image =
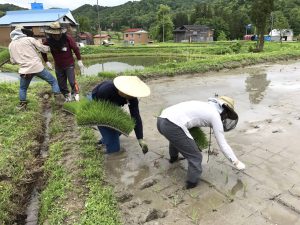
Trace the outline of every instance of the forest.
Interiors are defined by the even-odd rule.
[[[206,25],[214,29],[214,40],[230,40],[241,39],[246,33],[251,34],[257,33],[255,25],[257,21],[253,21],[255,17],[252,9],[257,5],[265,3],[271,12],[265,21],[265,33],[267,33],[272,29],[293,29],[295,37],[300,34],[300,0],[277,0],[267,1],[257,0],[253,1],[247,0],[142,0],[140,1],[130,1],[122,5],[112,7],[108,7],[86,4],[72,11],[73,15],[79,24],[80,31],[90,32],[94,34],[101,30],[121,31],[127,28],[142,28],[149,31],[154,38],[160,40],[157,35],[160,23],[164,23],[170,34],[172,34],[173,29],[183,25]],[[0,16],[4,15],[5,11],[12,10],[23,9],[16,6],[9,4],[0,5]]]
[[[247,33],[256,33],[255,26],[246,26],[255,23],[252,18],[251,13],[254,4],[261,4],[261,2],[268,2],[270,1],[230,0],[154,0],[143,0],[139,1],[131,2],[115,7],[99,7],[97,10],[97,5],[83,5],[72,12],[81,25],[81,29],[85,31],[96,32],[99,25],[102,30],[112,29],[110,30],[120,31],[126,28],[142,28],[146,30],[150,30],[158,24],[159,9],[161,9],[161,5],[166,6],[168,10],[163,10],[165,18],[165,24],[169,17],[172,23],[172,29],[184,25],[207,25],[215,30],[215,41],[222,33],[228,40],[241,39],[245,34],[247,28]],[[295,35],[299,35],[300,31],[300,0],[274,0],[271,8],[271,14],[266,23],[266,33],[272,29],[293,29]],[[99,12],[99,22],[97,18]]]

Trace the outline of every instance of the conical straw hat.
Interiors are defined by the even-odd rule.
[[[118,90],[127,95],[134,97],[146,97],[150,95],[150,88],[141,80],[136,76],[117,76],[113,81],[114,84]]]

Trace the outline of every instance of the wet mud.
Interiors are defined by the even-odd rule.
[[[213,225],[224,224],[229,225],[240,224],[283,224],[300,224],[300,155],[298,150],[300,142],[298,136],[300,125],[300,62],[296,61],[280,65],[267,64],[226,71],[166,78],[161,78],[147,81],[151,88],[151,96],[140,101],[140,109],[144,125],[144,137],[149,146],[149,152],[144,156],[133,133],[128,137],[121,137],[121,144],[126,152],[106,156],[105,163],[107,181],[114,187],[121,211],[123,224],[130,225],[136,224],[158,225],[179,224],[183,225],[198,224]],[[235,130],[225,134],[227,140],[239,159],[247,165],[245,172],[236,171],[220,151],[213,136],[211,149],[220,154],[210,155],[208,163],[207,148],[203,152],[203,171],[199,185],[195,188],[190,190],[184,190],[187,165],[186,159],[169,165],[168,143],[159,133],[156,128],[156,118],[165,107],[187,100],[200,100],[205,101],[216,94],[232,96],[235,100],[236,110],[239,115],[239,122]],[[205,128],[204,131],[208,134],[210,130]]]

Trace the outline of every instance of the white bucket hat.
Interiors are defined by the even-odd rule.
[[[136,97],[146,97],[150,95],[150,88],[141,80],[136,76],[117,76],[113,81],[114,84],[118,90],[125,94],[129,96]]]
[[[66,31],[66,29],[62,27],[61,26],[59,22],[52,22],[51,24],[50,22],[49,28],[45,30],[45,33],[52,34],[58,34],[65,33]]]
[[[16,25],[14,29],[14,30],[18,30],[20,31],[25,28],[21,25]]]

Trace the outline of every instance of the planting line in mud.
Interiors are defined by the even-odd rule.
[[[38,224],[38,218],[40,205],[39,198],[39,187],[38,187],[41,182],[42,176],[38,176],[40,177],[36,177],[31,194],[27,209],[26,210],[26,217],[25,224],[28,225],[34,225]],[[42,141],[40,148],[39,155],[36,157],[41,158],[42,162],[48,155],[49,133],[49,124],[51,120],[51,115],[52,117],[50,103],[45,101],[43,109],[44,125],[44,129]]]

